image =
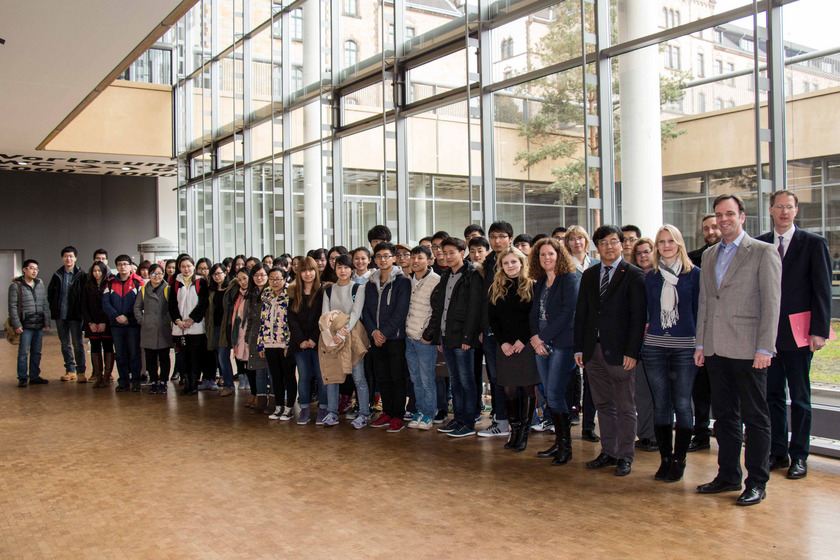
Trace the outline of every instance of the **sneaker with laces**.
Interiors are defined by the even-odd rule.
[[[301,408],[301,410],[297,422],[298,425],[304,425],[309,423],[310,419],[310,410],[308,406]]]
[[[388,427],[390,423],[391,419],[388,415],[383,413],[384,414],[380,414],[378,418],[369,424],[371,427],[375,428]]]
[[[319,407],[318,410],[315,423],[317,425],[323,425],[324,420],[328,413],[328,410],[325,408]]]
[[[352,427],[356,429],[361,429],[368,425],[369,418],[365,416],[359,415],[358,414],[351,424]]]
[[[447,433],[448,437],[460,438],[475,435],[476,433],[475,429],[471,427],[461,424],[457,428],[451,432]]]
[[[552,426],[546,421],[541,421],[531,425],[530,429],[534,431],[541,432],[548,430]]]
[[[433,419],[433,423],[436,424],[441,424],[445,422],[448,416],[448,413],[444,410],[438,410],[436,414]]]
[[[335,426],[339,424],[339,420],[337,415],[330,412],[323,418],[322,424],[325,428]]]
[[[282,406],[275,406],[275,409],[273,413],[268,416],[269,419],[274,420],[279,420],[282,415],[284,411],[284,407]]]
[[[209,387],[210,381],[209,381],[205,379],[200,384],[198,388],[199,391],[202,391],[209,390]]]
[[[404,424],[402,419],[396,418],[392,418],[388,426],[387,431],[389,433],[395,433],[400,432],[404,428]]]
[[[410,421],[413,419],[414,415],[415,414],[409,411],[407,409],[404,413],[403,417],[403,421]]]
[[[423,416],[419,413],[415,413],[410,419],[410,420],[407,426],[409,428],[418,428],[419,423]]]
[[[279,419],[282,421],[286,421],[290,420],[294,418],[294,407],[287,407],[289,406],[285,407]]]
[[[358,402],[355,402],[351,408],[346,412],[345,417],[346,419],[351,420],[357,418],[359,415],[360,410]]]
[[[420,420],[417,425],[417,428],[421,430],[430,430],[433,426],[433,418],[429,416],[422,416]]]
[[[153,395],[151,394],[156,394],[159,392],[158,388],[159,384],[157,383],[152,383],[148,392],[148,394]]]
[[[461,423],[453,419],[447,424],[443,426],[438,428],[438,431],[442,433],[448,433],[452,432],[456,430]]]
[[[487,428],[478,432],[477,435],[481,437],[509,436],[510,432],[508,422],[505,422],[506,426],[502,426],[498,423],[494,422]]]
[[[159,384],[158,389],[158,394],[165,395],[167,394],[167,388],[168,384],[164,382],[163,382]]]

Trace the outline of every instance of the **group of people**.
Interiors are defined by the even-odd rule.
[[[548,235],[516,235],[508,222],[467,226],[461,239],[441,230],[413,246],[392,243],[390,229],[377,225],[368,232],[370,247],[317,249],[304,256],[233,257],[216,264],[184,254],[171,261],[134,265],[128,255],[117,256],[115,275],[107,266],[107,252],[99,249],[87,274],[77,266],[74,247],[62,249],[62,262],[45,291],[36,261],[29,259],[9,289],[9,314],[21,340],[18,359],[18,386],[48,382],[39,375],[41,335],[55,319],[65,364],[63,381],[94,382],[94,387],[108,387],[115,362],[118,372],[116,391],[140,391],[144,373],[148,375],[151,394],[167,393],[172,346],[183,396],[203,389],[233,395],[235,362],[241,386],[251,388],[247,406],[271,419],[310,423],[310,405],[317,400],[316,425],[337,426],[343,414],[357,430],[368,426],[395,433],[407,428],[438,431],[456,439],[474,435],[506,438],[505,448],[524,452],[531,429],[553,429],[554,444],[536,454],[562,466],[572,460],[571,426],[582,422],[581,438],[602,443],[599,455],[585,464],[588,470],[614,466],[617,477],[630,474],[636,448],[661,453],[654,479],[673,483],[682,479],[688,452],[710,447],[710,406],[719,448],[719,472],[712,482],[697,487],[700,494],[742,490],[740,451],[746,425],[746,488],[735,503],[752,506],[764,499],[770,470],[789,466],[788,479],[806,476],[810,423],[809,370],[811,358],[830,335],[830,259],[825,239],[793,226],[799,203],[793,191],[778,191],[770,199],[774,230],[754,240],[744,230],[745,208],[738,195],[720,195],[701,222],[706,246],[689,253],[680,230],[666,223],[649,239],[634,226],[602,225],[590,235],[582,226],[558,227]],[[477,431],[485,407],[482,389],[485,369],[491,394],[491,424]],[[90,343],[92,374],[87,380],[82,331]],[[791,393],[792,436],[788,439],[785,386]],[[797,317],[809,312],[802,334]],[[533,425],[539,405],[544,409],[541,422]],[[597,413],[601,438],[594,432]]]

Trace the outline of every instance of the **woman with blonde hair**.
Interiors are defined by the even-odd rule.
[[[572,457],[570,433],[570,412],[566,399],[567,385],[575,368],[573,344],[573,326],[580,280],[571,256],[560,243],[550,237],[537,242],[529,257],[529,275],[535,281],[533,301],[529,316],[531,337],[529,342],[536,354],[536,364],[555,429],[555,443],[548,449],[537,454],[541,457],[553,457],[552,465],[565,465]]]
[[[696,323],[700,288],[700,270],[692,264],[687,254],[683,237],[676,227],[667,223],[657,231],[652,258],[652,270],[645,278],[649,323],[642,351],[642,358],[651,388],[654,405],[654,426],[661,456],[661,463],[654,479],[675,482],[682,478],[686,463],[686,455],[692,436],[693,421],[691,396],[697,368],[693,358],[695,346]],[[676,415],[676,434],[672,434],[672,418]]]
[[[504,389],[505,406],[508,413],[511,431],[505,448],[525,451],[536,399],[535,387],[540,381],[536,363],[534,347],[529,343],[531,336],[529,318],[533,301],[533,282],[528,273],[528,260],[522,252],[512,246],[499,252],[497,269],[489,291],[488,312],[490,327],[496,338],[498,344],[496,352],[497,364],[497,381]]]
[[[600,260],[589,256],[589,250],[591,241],[589,235],[584,228],[578,225],[571,225],[565,233],[564,244],[571,256],[579,277],[584,270],[595,264],[599,264]]]

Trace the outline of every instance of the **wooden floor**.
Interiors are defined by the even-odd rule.
[[[18,389],[14,378],[16,347],[0,343],[0,367],[6,372],[0,385],[0,558],[197,558],[305,558],[309,559],[514,558],[837,558],[840,512],[840,461],[812,456],[807,479],[792,482],[773,472],[766,502],[746,509],[734,506],[737,493],[701,497],[695,485],[710,481],[716,473],[716,449],[690,454],[684,481],[673,484],[652,481],[659,455],[638,452],[630,477],[616,478],[612,469],[588,472],[583,465],[599,453],[599,445],[581,441],[574,427],[574,460],[566,467],[552,467],[533,453],[550,445],[550,434],[534,434],[525,453],[506,452],[501,438],[455,440],[438,433],[407,430],[394,435],[375,429],[353,430],[346,421],[333,429],[269,420],[243,409],[247,391],[222,400],[215,393],[182,398],[171,389],[168,397],[93,389],[90,384],[60,383],[61,362],[56,335],[45,339],[43,370],[51,384]]]

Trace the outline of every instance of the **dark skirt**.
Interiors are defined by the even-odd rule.
[[[502,386],[522,386],[535,385],[541,382],[537,368],[534,349],[528,341],[522,352],[506,356],[503,352],[499,343],[496,350],[497,366],[497,383]]]

